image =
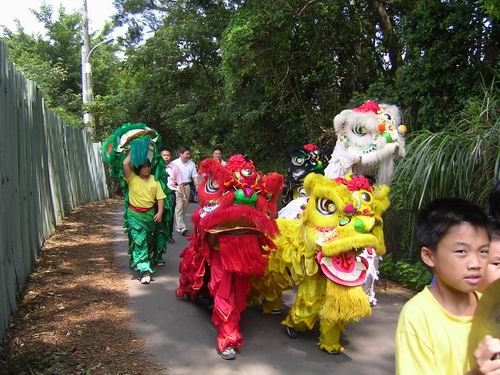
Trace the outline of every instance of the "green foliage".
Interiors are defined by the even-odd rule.
[[[390,248],[398,259],[415,260],[418,256],[414,233],[416,210],[424,206],[435,198],[446,197],[459,197],[471,200],[485,207],[491,189],[500,176],[500,149],[499,92],[496,80],[488,87],[483,87],[483,96],[469,99],[460,113],[445,127],[435,133],[424,129],[411,134],[407,142],[407,155],[397,163],[392,188],[391,210],[385,221],[385,236]]]
[[[397,165],[393,187],[393,205],[408,209],[421,207],[433,199],[439,197],[453,196],[467,198],[484,205],[493,185],[499,177],[500,153],[500,118],[499,95],[498,87],[495,82],[489,87],[484,89],[484,95],[482,99],[476,98],[470,99],[461,111],[450,124],[440,131],[432,132],[425,130],[419,131],[412,134],[407,145],[407,155]]]
[[[435,130],[442,128],[460,111],[470,98],[476,97],[481,92],[480,81],[482,76],[488,83],[493,78],[489,67],[494,65],[498,55],[497,27],[492,21],[488,20],[476,1],[459,1],[449,2],[421,1],[408,11],[401,23],[401,37],[406,49],[404,63],[395,82],[398,103],[407,110],[407,121],[416,128]],[[488,40],[484,45],[481,40]]]
[[[309,141],[333,148],[332,118],[342,109],[366,99],[375,98],[399,104],[406,110],[405,119],[412,129],[442,130],[481,90],[480,77],[489,82],[498,63],[498,28],[489,1],[419,2],[404,0],[389,2],[276,0],[265,2],[256,0],[238,1],[208,1],[194,0],[168,1],[116,0],[118,24],[129,24],[130,34],[126,41],[128,59],[119,77],[129,83],[123,98],[133,118],[156,126],[171,147],[188,143],[199,156],[207,155],[213,145],[224,145],[225,153],[244,152],[265,167],[283,168],[285,152]],[[156,31],[143,45],[137,45],[147,27]]]
[[[481,3],[482,7],[486,13],[492,17],[493,19],[498,20],[500,19],[500,1],[498,0],[482,0]]]
[[[407,0],[377,1],[240,0],[236,1],[204,0],[113,0],[117,9],[116,24],[128,24],[130,33],[121,40],[127,58],[120,62],[113,54],[117,46],[101,45],[92,55],[96,99],[87,109],[96,117],[96,137],[103,138],[120,123],[129,121],[146,123],[159,130],[166,145],[172,148],[185,144],[190,146],[196,159],[210,155],[213,147],[221,145],[225,154],[245,153],[257,162],[260,168],[284,171],[286,151],[309,142],[331,147],[336,143],[331,119],[342,109],[372,98],[400,105],[404,111],[404,120],[410,129],[406,157],[397,163],[392,193],[395,218],[387,221],[386,232],[398,260],[415,256],[412,236],[415,211],[435,197],[460,196],[483,203],[498,174],[500,160],[498,90],[494,75],[499,71],[500,39],[498,24],[498,0],[416,1]],[[66,14],[62,8],[56,14],[47,5],[35,13],[46,29],[46,36],[28,36],[19,24],[16,31],[4,30],[14,61],[30,78],[35,79],[46,94],[49,105],[77,124],[81,124],[80,83],[80,30],[78,13]],[[102,40],[110,28],[109,24],[101,34],[93,37],[93,45]],[[145,43],[140,43],[148,30],[152,31]]]
[[[230,136],[231,142],[241,148],[246,146],[242,132],[258,140],[260,134],[266,134],[265,142],[254,142],[250,147],[250,153],[263,160],[282,158],[285,150],[319,138],[323,128],[329,127],[333,117],[346,103],[354,90],[366,89],[376,73],[376,59],[371,44],[375,28],[365,3],[324,2],[306,7],[299,1],[282,0],[265,3],[250,1],[243,5],[234,15],[225,31],[221,42],[222,58],[221,70],[223,75],[225,99],[235,125]],[[337,77],[349,77],[343,81]],[[361,50],[365,56],[361,58]]]
[[[394,261],[391,254],[387,254],[382,260],[379,266],[379,270],[382,277],[398,283],[405,287],[406,287],[415,291],[421,291],[425,286],[430,284],[432,277],[432,272],[420,262],[414,263],[410,263],[403,260]]]
[[[77,126],[83,126],[82,117],[81,76],[81,16],[79,12],[67,13],[62,6],[56,12],[48,5],[43,4],[38,10],[33,11],[37,19],[44,27],[44,33],[40,35],[30,35],[26,33],[22,25],[18,23],[15,31],[4,28],[2,33],[8,44],[10,57],[18,69],[27,77],[35,81],[44,94],[47,105],[62,117],[67,123]],[[115,91],[114,77],[116,77],[118,61],[114,54],[116,47],[107,45],[102,45],[92,53],[92,57],[94,85],[94,92],[102,98]],[[102,41],[110,30],[110,26],[106,25],[102,34],[95,37],[90,43],[94,45]],[[102,115],[102,103],[96,103],[90,110],[97,109],[96,115]],[[109,103],[118,99],[111,97],[104,102]],[[118,108],[118,115],[123,112]],[[111,127],[111,123],[105,126]]]
[[[93,114],[95,122],[95,138],[99,139],[103,139],[115,129],[117,125],[128,121],[129,115],[128,110],[122,102],[121,96],[115,95],[107,95],[105,96],[97,95],[87,108],[88,112]]]

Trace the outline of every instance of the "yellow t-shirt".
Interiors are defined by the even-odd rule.
[[[396,374],[407,375],[422,375],[426,374],[439,375],[462,375],[470,369],[467,359],[467,344],[473,316],[453,316],[443,308],[427,288],[416,295],[405,304],[400,314],[396,332]]]
[[[148,180],[144,180],[133,172],[132,172],[128,179],[126,179],[128,185],[129,193],[129,203],[136,207],[145,208],[149,208],[153,207],[156,201],[160,199],[164,199],[167,197],[163,191],[159,182],[155,180],[153,176],[150,176]]]

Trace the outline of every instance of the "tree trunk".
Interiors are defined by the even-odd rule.
[[[384,35],[384,40],[383,42],[388,51],[391,68],[389,72],[390,78],[392,80],[394,79],[396,74],[402,63],[401,47],[397,38],[394,31],[391,18],[387,12],[382,1],[372,0],[370,2],[372,6],[375,11],[381,28]]]

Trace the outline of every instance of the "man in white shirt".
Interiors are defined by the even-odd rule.
[[[179,158],[175,159],[172,163],[178,167],[181,173],[184,182],[183,184],[188,198],[190,194],[190,187],[189,183],[193,180],[196,190],[198,187],[198,175],[196,165],[191,160],[191,152],[189,148],[184,146],[180,148],[179,154]],[[185,212],[189,202],[185,200],[181,192],[177,189],[176,194],[176,205],[175,212],[176,230],[186,237],[188,233],[185,221]]]
[[[216,147],[213,151],[213,159],[219,161],[223,167],[224,165],[225,167],[226,163],[222,158],[222,150],[220,147]]]
[[[171,191],[172,196],[173,208],[175,211],[176,203],[176,192],[179,190],[186,205],[190,199],[186,193],[184,182],[181,172],[177,165],[172,163],[172,155],[171,151],[167,147],[163,147],[160,152],[161,155],[165,162],[166,166],[166,171],[168,175],[167,181],[167,185]],[[169,224],[170,233],[173,234],[173,219]],[[171,236],[166,240],[170,243],[174,243],[175,241]]]

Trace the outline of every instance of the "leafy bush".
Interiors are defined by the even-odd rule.
[[[421,263],[419,262],[414,264],[401,260],[394,262],[391,254],[387,254],[380,263],[379,270],[382,277],[398,283],[407,288],[417,291],[421,291],[425,286],[430,284],[432,277],[432,272]]]

